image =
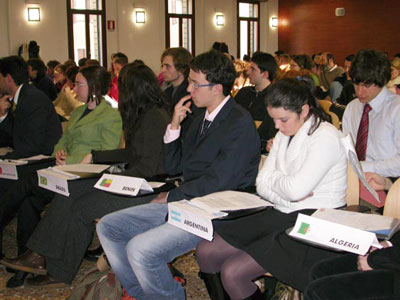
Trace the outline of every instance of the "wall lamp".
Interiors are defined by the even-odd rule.
[[[278,27],[279,21],[277,17],[272,17],[271,20],[271,27]]]
[[[40,8],[36,7],[29,7],[27,8],[28,16],[28,21],[31,22],[39,22],[40,20]]]
[[[136,10],[135,13],[135,23],[138,24],[143,24],[145,23],[145,19],[146,15],[144,10]]]
[[[215,17],[215,22],[216,26],[224,26],[225,24],[225,18],[223,14],[217,14]]]

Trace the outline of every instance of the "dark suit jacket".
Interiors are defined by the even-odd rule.
[[[205,134],[200,137],[200,131],[204,118],[205,113],[198,115],[193,121],[183,141],[179,139],[164,145],[165,170],[169,174],[183,173],[183,183],[177,188],[169,192],[168,202],[192,198],[209,194],[218,191],[239,189],[254,185],[260,159],[260,140],[251,115],[231,98],[230,98],[218,114]]]
[[[169,112],[164,108],[154,107],[145,113],[136,123],[131,131],[132,135],[127,137],[125,149],[120,149],[104,151],[92,151],[93,157],[93,162],[98,163],[128,163],[128,167],[124,175],[136,177],[141,177],[146,178],[165,173],[164,169],[162,148],[163,144],[163,136],[167,126],[171,119]]]
[[[374,269],[387,269],[392,270],[396,272],[400,275],[400,232],[397,232],[390,241],[391,241],[394,247],[385,248],[371,252],[368,257],[368,262],[370,266]]]
[[[0,130],[12,137],[14,151],[6,154],[5,158],[18,158],[31,156],[41,154],[51,155],[53,151],[54,146],[58,141],[62,133],[61,125],[58,117],[50,100],[43,92],[28,84],[24,84],[21,88],[16,109],[14,113],[10,112],[0,125]]]

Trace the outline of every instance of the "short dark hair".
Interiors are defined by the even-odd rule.
[[[121,52],[116,52],[118,53],[113,53],[111,56],[112,60],[119,58],[127,59],[126,60],[128,63],[128,59],[127,55]]]
[[[9,56],[0,59],[0,72],[5,78],[9,73],[16,85],[27,84],[29,81],[28,68],[27,64],[24,59],[18,56]]]
[[[65,77],[69,80],[74,83],[75,81],[76,76],[79,71],[79,67],[75,67],[71,66],[72,67],[68,67],[65,72]]]
[[[313,63],[311,59],[308,55],[304,54],[300,54],[302,55],[296,55],[293,57],[292,58],[299,66],[301,69],[305,69],[310,70],[312,69]]]
[[[47,67],[50,68],[54,69],[56,66],[60,64],[60,62],[56,60],[51,60],[47,62]]]
[[[128,58],[126,57],[116,57],[113,62],[114,63],[119,64],[123,66],[127,64],[128,64]]]
[[[229,50],[228,45],[224,42],[219,42],[215,41],[212,46],[212,49],[219,51],[223,53],[228,53],[229,55]]]
[[[190,65],[190,69],[196,72],[200,72],[206,75],[206,80],[211,83],[220,84],[223,86],[223,96],[228,96],[229,95],[236,77],[236,72],[232,61],[225,55],[221,52],[215,50],[211,50],[195,57]]]
[[[345,57],[345,61],[353,62],[351,61],[354,59],[355,55],[353,54],[351,54]]]
[[[75,61],[72,59],[68,59],[68,60],[64,62],[64,64],[66,67],[67,68],[71,66],[77,66]]]
[[[98,65],[89,65],[91,66],[82,67],[79,71],[85,78],[87,82],[88,86],[88,102],[92,101],[96,101],[96,105],[100,103],[102,99],[102,97],[108,93],[111,83],[111,75],[105,68]]]
[[[79,67],[83,67],[86,63],[86,61],[89,59],[85,57],[78,60],[78,65]]]
[[[400,58],[400,53],[397,53],[393,56],[396,58]]]
[[[362,83],[369,85],[370,84],[374,84],[379,87],[384,87],[391,78],[391,69],[390,62],[387,56],[382,52],[377,50],[371,49],[361,49],[355,56],[352,62],[352,65],[349,74],[352,79],[353,83],[357,84]]]
[[[38,58],[30,58],[27,62],[28,66],[31,66],[32,70],[37,71],[37,77],[40,78],[44,77],[46,74],[47,69],[46,66],[42,60]]]
[[[336,65],[336,61],[335,58],[332,53],[326,53],[327,58],[327,62],[329,62],[329,60],[333,60],[333,61]]]
[[[165,56],[171,56],[173,60],[174,66],[177,71],[183,74],[185,78],[187,78],[190,70],[189,65],[193,58],[193,57],[190,52],[186,49],[182,47],[177,47],[179,48],[169,48],[164,51],[161,56],[161,63]]]
[[[281,56],[279,55],[285,54],[285,52],[281,50],[278,50],[274,52],[275,55],[279,57]]]
[[[265,100],[267,107],[279,108],[281,107],[287,110],[300,114],[302,110],[303,105],[307,104],[310,108],[307,119],[314,115],[314,120],[308,133],[309,136],[317,129],[322,121],[328,121],[329,117],[322,110],[312,92],[313,79],[309,78],[304,78],[300,76],[294,78],[285,78],[277,81],[268,88]]]
[[[276,61],[271,54],[259,51],[256,51],[252,56],[250,61],[256,64],[261,71],[263,72],[268,71],[269,75],[268,74],[268,78],[271,82],[274,80],[277,70],[277,65]]]

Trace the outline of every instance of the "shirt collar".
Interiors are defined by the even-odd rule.
[[[331,72],[337,68],[337,65],[336,64],[328,71]]]
[[[20,92],[23,85],[22,83],[17,90],[14,97],[12,98],[14,99],[12,99],[15,104],[16,105],[17,105]]]
[[[381,91],[378,93],[376,97],[369,102],[369,104],[372,108],[374,112],[378,112],[382,109],[384,104],[383,103],[386,97],[386,94],[390,91],[385,87],[383,87]]]
[[[229,94],[227,97],[225,97],[223,101],[214,109],[212,113],[209,113],[206,109],[205,118],[206,120],[213,122],[216,117],[222,108],[226,103],[229,100],[230,96]]]

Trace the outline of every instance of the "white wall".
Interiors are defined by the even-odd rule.
[[[165,15],[164,0],[106,0],[106,20],[115,20],[116,24],[115,31],[107,31],[107,55],[109,60],[111,54],[119,51],[126,53],[131,61],[135,59],[142,59],[157,73],[160,67],[160,56],[165,47]],[[36,40],[40,46],[40,54],[43,60],[57,59],[64,62],[68,57],[67,17],[65,0],[41,0],[39,6],[41,10],[41,21],[37,23],[28,23],[25,18],[27,5],[24,0],[0,0],[0,56],[16,54],[19,46],[23,43],[27,43],[31,40]],[[196,0],[195,14],[196,54],[209,50],[214,41],[223,41],[227,43],[231,54],[236,56],[237,50],[237,17],[236,12],[237,4],[236,0]],[[272,16],[277,16],[278,10],[278,0],[271,0],[261,3],[260,44],[261,51],[273,52],[277,50],[278,44],[277,29],[272,29],[269,25],[269,21]],[[132,19],[135,3],[146,10],[146,23],[141,26],[137,26]],[[225,16],[225,26],[217,28],[214,24],[215,12],[222,12]]]

